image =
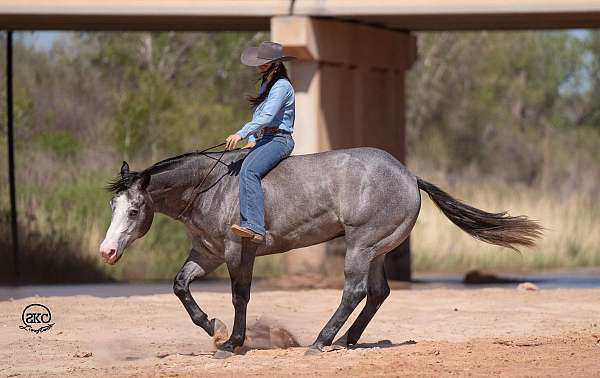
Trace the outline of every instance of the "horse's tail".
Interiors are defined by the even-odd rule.
[[[507,212],[493,213],[486,212],[470,206],[457,200],[434,185],[418,177],[417,181],[419,189],[425,191],[436,205],[450,221],[475,238],[488,243],[510,248],[518,252],[517,246],[532,247],[536,240],[542,236],[543,227],[535,221],[530,220],[525,216],[508,216]]]

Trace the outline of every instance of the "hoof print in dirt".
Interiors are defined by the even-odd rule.
[[[93,355],[93,353],[91,352],[78,352],[74,354],[73,357],[78,358],[85,358],[92,357]]]

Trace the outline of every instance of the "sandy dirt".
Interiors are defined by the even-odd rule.
[[[393,292],[369,326],[358,346],[352,349],[329,351],[316,356],[304,356],[305,347],[263,349],[251,349],[224,360],[212,359],[214,348],[211,338],[193,324],[175,296],[167,294],[144,296],[102,298],[89,296],[37,297],[0,302],[0,377],[55,376],[103,377],[108,376],[312,376],[488,376],[600,376],[600,289],[561,289],[526,292],[507,289],[456,290],[452,289],[399,290]],[[250,335],[260,339],[260,326],[289,333],[303,346],[310,344],[337,306],[341,294],[336,290],[306,290],[302,291],[265,291],[254,293],[249,308]],[[51,308],[54,325],[51,330],[37,335],[20,329],[22,309],[30,303],[41,303]],[[194,296],[211,317],[218,317],[231,327],[233,311],[229,294],[196,292]],[[253,346],[268,346],[269,342],[254,339]]]

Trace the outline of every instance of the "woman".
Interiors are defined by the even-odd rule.
[[[240,225],[235,224],[231,226],[232,232],[240,237],[249,238],[254,242],[260,243],[264,241],[265,232],[264,215],[264,200],[261,185],[261,178],[282,159],[290,155],[294,146],[292,136],[295,114],[295,101],[294,90],[288,77],[283,61],[294,59],[294,57],[282,55],[282,45],[272,42],[262,42],[259,47],[250,47],[245,49],[241,56],[241,62],[246,65],[257,67],[257,71],[262,77],[259,93],[256,97],[248,97],[249,101],[254,108],[253,118],[236,133],[226,137],[226,149],[233,149],[241,139],[248,138],[249,144],[245,147],[253,147],[244,160],[240,173],[239,193],[240,199]],[[256,141],[255,134],[262,131],[262,137]]]

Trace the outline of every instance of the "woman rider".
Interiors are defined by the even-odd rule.
[[[290,56],[283,56],[282,45],[272,42],[263,42],[257,47],[248,47],[242,52],[241,62],[246,65],[256,67],[258,72],[262,77],[261,85],[257,96],[247,98],[254,108],[252,120],[244,125],[237,133],[231,135],[226,138],[226,149],[233,149],[242,138],[248,138],[249,144],[244,147],[253,147],[243,161],[240,173],[239,192],[240,214],[240,225],[234,224],[231,227],[232,232],[240,237],[249,238],[254,242],[261,243],[264,239],[265,234],[264,213],[264,201],[261,183],[261,178],[282,159],[290,155],[294,146],[292,136],[295,114],[295,99],[294,90],[287,74],[283,61],[294,59]],[[262,132],[262,137],[256,141],[255,134]]]

